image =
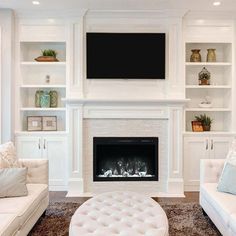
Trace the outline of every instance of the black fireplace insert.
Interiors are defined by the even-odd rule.
[[[93,180],[96,181],[158,181],[158,137],[93,137]]]

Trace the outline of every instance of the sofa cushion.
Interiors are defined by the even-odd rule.
[[[27,168],[4,168],[0,169],[0,198],[5,197],[15,197],[24,196],[28,194],[26,183],[27,173]]]
[[[229,222],[230,214],[236,212],[236,203],[235,205],[236,200],[236,196],[231,194],[220,192],[217,191],[217,183],[206,183],[202,185],[201,186],[201,197],[205,197],[204,198],[218,213],[221,218],[225,224],[228,224]]]
[[[0,212],[0,234],[1,236],[5,236],[14,235],[18,230],[20,226],[19,221],[16,214],[1,214]]]
[[[236,234],[236,213],[232,214],[230,217],[230,221],[229,225],[232,231],[232,233],[233,231],[235,236]]]
[[[20,197],[4,198],[0,199],[0,214],[4,213],[15,214],[17,215],[20,221],[21,226],[37,208],[42,200],[48,195],[48,185],[44,184],[27,184],[28,194],[27,196]]]
[[[0,145],[0,168],[7,168],[16,167],[20,167],[19,163],[16,156],[16,151],[14,146],[12,142],[7,142],[7,143]]]

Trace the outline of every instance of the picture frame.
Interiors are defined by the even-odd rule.
[[[43,126],[42,130],[45,131],[57,131],[57,117],[55,116],[43,116],[42,119],[42,126]]]
[[[27,131],[42,131],[42,117],[40,116],[27,116]]]
[[[195,132],[203,132],[203,127],[201,122],[197,121],[193,121],[191,122],[192,124],[192,131]]]

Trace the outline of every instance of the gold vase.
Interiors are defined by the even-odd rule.
[[[200,49],[193,49],[191,50],[192,52],[190,59],[190,62],[201,62],[201,58]]]
[[[216,55],[215,50],[217,49],[207,49],[207,62],[216,62]]]

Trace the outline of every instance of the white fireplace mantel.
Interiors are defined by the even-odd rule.
[[[61,100],[69,105],[84,104],[84,105],[91,104],[123,104],[127,105],[138,104],[149,104],[169,105],[183,105],[189,101],[190,99],[169,98],[151,99],[114,99],[94,98],[65,98]]]
[[[86,188],[84,178],[84,164],[86,156],[87,155],[84,150],[84,144],[86,143],[84,131],[84,126],[86,119],[93,120],[99,119],[111,121],[112,119],[116,120],[141,120],[141,122],[146,120],[166,120],[166,135],[167,139],[166,148],[166,157],[168,165],[165,170],[167,174],[166,186],[164,190],[160,192],[155,191],[151,188],[148,194],[151,196],[167,196],[182,197],[184,193],[183,170],[182,166],[183,162],[182,143],[183,119],[183,110],[184,106],[188,101],[188,99],[175,99],[171,98],[161,99],[114,99],[110,100],[106,99],[89,99],[69,98],[63,100],[69,109],[70,139],[71,150],[69,164],[69,173],[68,196],[90,196],[96,194],[95,192],[86,192]],[[121,135],[126,135],[125,131]]]

